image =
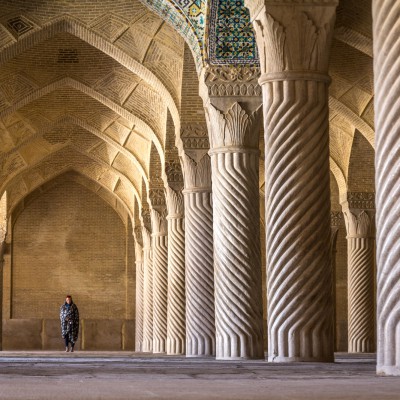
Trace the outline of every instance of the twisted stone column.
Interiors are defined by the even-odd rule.
[[[186,281],[186,355],[190,357],[215,355],[215,322],[214,299],[213,235],[213,216],[211,200],[211,167],[210,158],[206,153],[197,163],[184,153],[182,157],[184,168],[185,188],[184,192],[185,200],[185,239]]]
[[[330,244],[331,254],[331,259],[333,275],[333,300],[332,300],[334,307],[334,325],[333,323],[334,330],[333,335],[334,333],[334,350],[336,351],[337,344],[336,343],[337,332],[336,331],[336,323],[337,319],[336,314],[337,314],[336,297],[337,299],[336,292],[336,258],[337,248],[336,246],[339,228],[340,225],[343,218],[343,212],[331,211],[331,240]]]
[[[143,352],[143,306],[144,280],[143,257],[143,249],[141,245],[136,242],[135,245],[135,252],[136,274],[136,303],[135,338],[135,352]]]
[[[167,331],[167,303],[168,281],[168,249],[167,225],[165,217],[154,209],[151,211],[153,262],[153,353],[166,353]]]
[[[216,359],[263,358],[262,304],[261,291],[261,264],[259,219],[259,205],[258,140],[260,124],[260,109],[250,114],[235,102],[226,113],[222,113],[209,103],[206,107],[210,134],[212,169],[214,248],[215,288],[216,332]]]
[[[348,244],[348,352],[352,353],[365,352],[375,352],[374,295],[374,210],[353,209],[347,201],[343,206]]]
[[[262,74],[259,81],[263,90],[264,120],[265,124],[266,214],[267,282],[268,324],[268,357],[270,361],[284,362],[297,361],[333,361],[333,325],[332,270],[330,255],[330,200],[328,105],[328,86],[330,79],[327,73],[330,46],[335,16],[336,1],[301,0],[294,2],[278,2],[266,0],[255,2],[247,1],[252,14],[261,61]]]
[[[400,262],[400,248],[399,244],[400,232],[399,214],[400,200],[400,187],[398,183],[400,162],[399,151],[400,146],[399,109],[400,83],[398,79],[400,72],[400,44],[398,37],[400,14],[400,3],[395,0],[388,0],[384,2],[372,0],[374,47],[375,115],[376,145],[376,230],[377,254],[377,373],[381,375],[400,375]]]
[[[167,355],[178,355],[185,354],[186,327],[185,308],[185,243],[184,220],[184,210],[183,195],[179,192],[175,191],[169,187],[166,188],[166,197],[168,212],[168,310],[167,333]]]
[[[143,331],[143,352],[153,352],[153,270],[151,242],[151,234],[144,226],[142,230],[143,242],[143,257],[144,279],[144,297],[143,304],[144,302]]]

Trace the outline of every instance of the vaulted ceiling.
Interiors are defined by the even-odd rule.
[[[207,8],[213,7],[212,18],[220,18],[215,9],[217,3],[226,9],[243,9],[242,2],[230,0],[219,1],[141,0],[88,0],[82,1],[0,0],[0,196],[7,189],[10,210],[23,198],[45,183],[65,174],[80,174],[84,183],[94,186],[99,193],[106,193],[114,205],[132,217],[135,209],[148,199],[152,164],[164,166],[167,147],[167,127],[173,125],[172,135],[179,135],[185,41],[191,49],[198,69],[206,58],[204,51]],[[371,10],[370,0],[341,0],[338,9],[331,59],[330,122],[331,169],[341,192],[345,192],[348,184],[351,154],[356,131],[364,136],[372,147],[374,139]],[[210,37],[209,41],[219,41],[218,37]],[[261,190],[264,184],[261,173]]]

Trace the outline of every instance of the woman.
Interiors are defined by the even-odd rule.
[[[77,341],[79,330],[79,312],[77,306],[73,303],[71,295],[67,295],[65,302],[60,309],[60,316],[62,336],[64,338],[66,347],[65,351],[68,352],[69,350],[69,343],[71,346],[70,352],[73,352],[75,343]]]

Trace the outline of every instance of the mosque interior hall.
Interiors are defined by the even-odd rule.
[[[400,0],[0,0],[0,399],[156,399],[238,399],[249,400],[400,399],[400,83]],[[80,312],[71,352],[66,341],[62,307],[71,308],[66,295]]]

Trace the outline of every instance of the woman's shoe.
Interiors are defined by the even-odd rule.
[[[69,350],[68,345],[65,350],[65,352],[69,352]],[[72,351],[72,350],[71,349],[71,351]]]
[[[74,347],[71,347],[71,348],[70,352],[74,352]]]

